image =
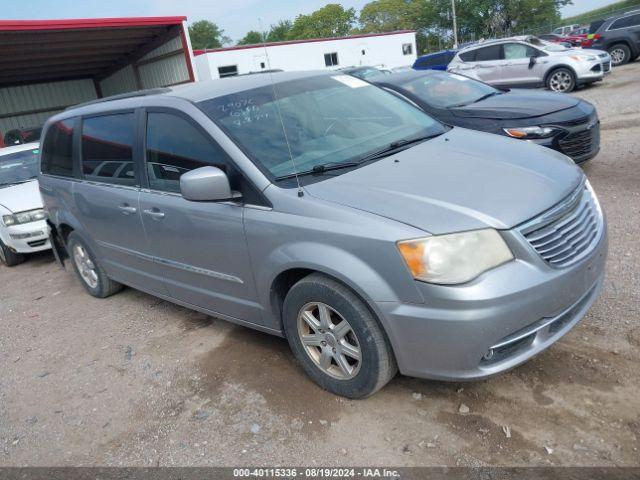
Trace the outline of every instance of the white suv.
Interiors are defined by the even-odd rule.
[[[39,152],[39,145],[37,142],[0,149],[0,260],[8,266],[14,266],[24,261],[24,254],[50,249],[50,243],[48,237],[48,227],[46,223],[42,200],[39,190],[37,176],[39,172],[38,156]]]
[[[537,87],[544,86],[556,92],[570,92],[577,86],[602,80],[611,70],[611,58],[607,52],[598,50],[578,49],[568,48],[530,36],[523,36],[480,42],[459,51],[448,66],[448,72],[461,74],[484,82],[494,86],[505,87]]]

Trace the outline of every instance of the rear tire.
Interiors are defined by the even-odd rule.
[[[610,54],[613,67],[614,66],[620,66],[625,64],[629,62],[631,58],[631,52],[629,48],[626,44],[616,44],[608,48],[608,53]]]
[[[371,395],[380,389],[394,377],[397,371],[395,359],[389,343],[377,320],[362,300],[347,287],[332,279],[317,273],[301,279],[289,291],[283,304],[283,317],[284,329],[292,351],[306,372],[318,385],[334,394],[356,399]]]
[[[16,253],[11,250],[0,240],[0,260],[8,267],[12,267],[22,263],[25,261],[25,256],[21,254]]]
[[[122,289],[123,285],[109,278],[99,263],[93,252],[77,233],[71,232],[67,238],[67,247],[72,265],[77,276],[80,282],[90,295],[99,298],[105,298],[116,293]]]
[[[554,70],[548,75],[546,85],[549,90],[560,93],[571,93],[575,88],[577,83],[575,74],[570,69],[562,67]]]

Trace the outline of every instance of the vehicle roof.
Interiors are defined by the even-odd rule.
[[[521,41],[525,42],[534,37],[535,36],[529,35],[519,35],[521,36],[504,37],[506,38],[481,40],[476,43],[460,49],[459,52],[463,52],[468,50],[472,50],[481,47],[498,43],[513,41]]]
[[[23,151],[39,148],[39,142],[32,142],[24,144],[3,147],[5,148],[0,148],[0,156],[6,155]]]
[[[337,71],[300,71],[298,72],[272,72],[262,75],[241,75],[220,79],[202,81],[175,86],[143,90],[107,97],[70,107],[63,112],[51,117],[50,121],[54,121],[95,112],[100,110],[99,106],[104,104],[105,108],[112,108],[115,104],[119,108],[125,109],[138,107],[140,98],[161,97],[165,96],[180,98],[192,102],[197,102],[266,86],[275,85],[292,80],[335,74]]]

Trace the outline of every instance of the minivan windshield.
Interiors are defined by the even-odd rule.
[[[481,82],[476,81],[465,76],[443,72],[430,72],[417,78],[413,78],[407,81],[397,83],[403,88],[425,102],[427,105],[439,108],[449,108],[457,106],[462,106],[477,102],[490,96],[501,94],[503,92]]]
[[[36,148],[4,155],[0,154],[0,188],[28,181],[37,177],[38,173],[38,154],[39,150]]]
[[[319,75],[264,86],[203,101],[198,104],[252,159],[262,171],[272,178],[285,177],[295,172],[305,172],[330,164],[356,163],[396,142],[445,133],[445,127],[418,109],[396,96],[357,78],[346,75]]]

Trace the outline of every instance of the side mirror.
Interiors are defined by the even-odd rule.
[[[534,66],[537,62],[537,57],[535,55],[530,57],[529,67],[530,69],[534,67]]]
[[[227,175],[219,168],[211,166],[206,166],[187,172],[180,177],[180,190],[182,195],[186,200],[195,201],[213,201],[228,200],[240,196],[231,191]]]

